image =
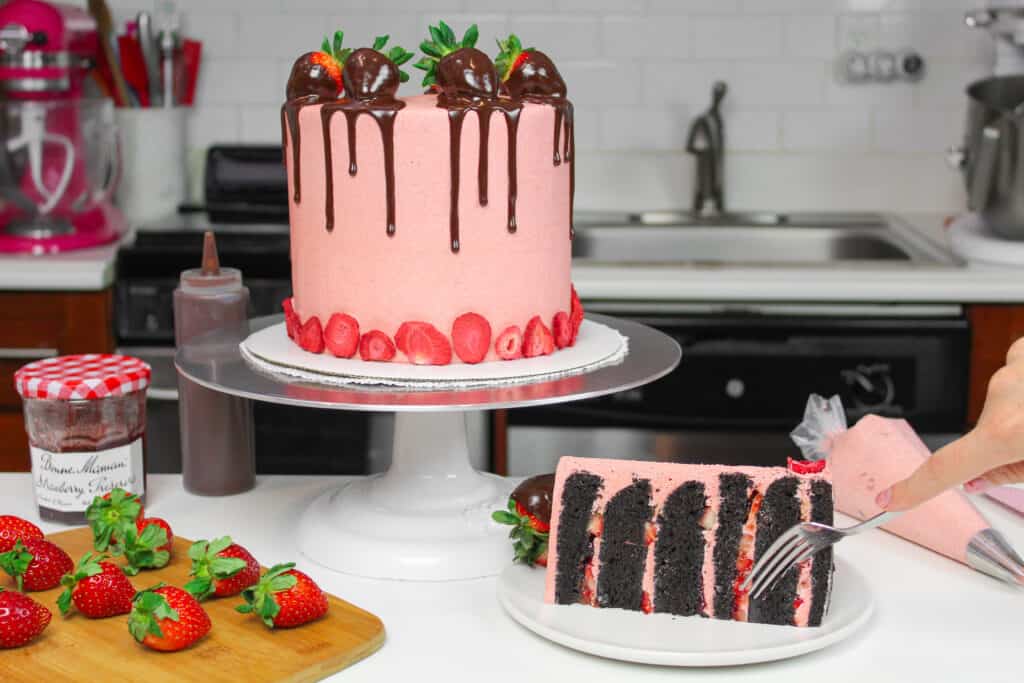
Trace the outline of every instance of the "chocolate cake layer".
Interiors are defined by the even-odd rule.
[[[587,530],[590,523],[594,503],[603,484],[602,477],[586,472],[578,472],[569,476],[565,481],[561,503],[562,507],[557,529],[558,554],[555,585],[555,602],[562,604],[571,604],[579,602],[586,566],[593,554],[593,539]]]
[[[747,518],[750,502],[748,492],[753,482],[745,474],[720,474],[719,481],[721,503],[718,514],[718,530],[716,535],[713,556],[715,575],[714,617],[724,619],[732,619],[736,599],[733,588],[737,570],[736,565],[738,552],[744,524]]]
[[[642,479],[621,490],[613,496],[604,508],[603,525],[599,554],[599,568],[597,576],[596,596],[598,606],[640,610],[643,602],[642,581],[646,564],[647,547],[645,543],[646,527],[653,513],[651,505],[651,486],[649,480]]]
[[[812,560],[811,573],[811,579],[812,599],[808,622],[808,626],[820,626],[824,614],[827,608],[830,597],[831,580],[833,569],[833,550],[831,547],[817,553]],[[829,525],[833,525],[833,491],[831,483],[822,480],[818,480],[811,483],[811,520]]]
[[[800,502],[797,496],[800,481],[795,477],[786,477],[777,480],[767,487],[757,519],[757,530],[754,549],[754,561],[758,561],[771,544],[786,531],[801,522]],[[795,602],[800,569],[794,565],[786,571],[778,582],[757,599],[750,599],[748,618],[749,622],[788,625],[794,624]]]
[[[686,616],[700,614],[704,606],[702,571],[705,541],[701,519],[705,512],[707,503],[704,484],[697,481],[690,481],[677,488],[666,499],[656,520],[657,534],[654,550],[654,584],[653,611]]]

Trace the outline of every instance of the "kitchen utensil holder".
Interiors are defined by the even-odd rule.
[[[175,213],[186,194],[186,137],[185,126],[188,108],[120,108],[115,111],[122,138],[122,175],[115,199],[131,227],[160,219]]]

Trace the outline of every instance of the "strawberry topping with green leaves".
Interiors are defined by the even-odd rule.
[[[198,641],[210,631],[211,621],[203,607],[191,594],[177,587],[159,584],[155,587],[140,592],[135,596],[128,624],[130,634],[139,642],[150,649],[167,652],[183,650]]]
[[[130,613],[132,606],[132,602],[136,591],[120,567],[108,561],[105,555],[94,556],[90,551],[83,555],[74,571],[64,575],[60,581],[66,590],[58,597],[57,604],[62,615],[68,615],[72,602],[79,612],[90,618],[103,618]]]
[[[166,566],[170,559],[173,535],[170,525],[163,519],[152,517],[137,520],[134,528],[128,531],[126,535],[111,546],[111,552],[116,556],[124,556],[127,562],[123,572],[133,577],[142,569],[157,569]]]
[[[193,578],[183,587],[201,601],[211,596],[222,597],[234,596],[259,582],[260,568],[258,562],[245,548],[234,543],[228,535],[211,541],[202,540],[194,542],[189,550],[189,556],[192,561],[192,566],[190,574]]]
[[[247,603],[236,607],[236,611],[243,614],[256,613],[269,628],[290,628],[310,622],[323,616],[328,611],[328,602],[324,593],[310,577],[294,568],[294,563],[277,564],[268,570],[256,585],[243,591],[242,596]]]
[[[105,552],[112,543],[124,538],[129,530],[136,530],[136,520],[142,516],[143,508],[138,495],[130,493],[120,488],[116,488],[104,495],[96,497],[86,510],[86,518],[93,533],[94,547],[98,552]]]
[[[421,84],[427,87],[438,90],[448,98],[466,100],[490,99],[497,97],[499,83],[498,74],[489,56],[474,47],[480,34],[475,24],[467,29],[461,40],[456,39],[455,32],[442,20],[438,25],[429,27],[431,39],[423,41],[419,47],[427,55],[413,66],[427,72]]]
[[[389,38],[388,34],[376,37],[372,47],[356,49],[345,62],[342,74],[345,92],[353,99],[365,101],[379,99],[394,99],[400,84],[409,80],[409,75],[399,67],[409,61],[414,55],[397,45],[384,52]]]
[[[334,33],[333,38],[325,37],[320,51],[304,53],[294,62],[286,87],[286,96],[289,101],[301,98],[311,98],[317,101],[328,101],[336,99],[342,95],[343,91],[342,69],[352,49],[343,47],[344,32],[339,30]]]
[[[542,100],[565,99],[567,90],[565,83],[553,62],[546,54],[534,48],[523,48],[520,39],[513,33],[506,39],[497,41],[500,52],[495,61],[502,83],[502,90],[514,99],[529,98]]]
[[[492,513],[492,519],[498,523],[512,526],[509,536],[514,542],[514,560],[531,566],[535,565],[546,566],[550,524],[552,491],[554,483],[554,473],[527,478],[512,493],[506,510],[499,510]]]
[[[0,555],[0,568],[14,578],[19,591],[45,591],[60,585],[62,576],[73,568],[74,563],[65,551],[55,544],[45,539],[17,540],[13,549]]]

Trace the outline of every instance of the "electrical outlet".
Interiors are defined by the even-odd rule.
[[[912,82],[920,80],[924,76],[925,64],[923,57],[914,50],[891,51],[887,50],[876,50],[866,51],[849,49],[839,55],[835,64],[836,77],[839,82],[851,84],[867,83]]]

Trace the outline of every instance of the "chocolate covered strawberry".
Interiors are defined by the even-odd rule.
[[[244,614],[255,612],[269,628],[290,628],[310,622],[323,616],[329,610],[326,596],[313,580],[301,571],[294,569],[294,563],[278,564],[268,570],[256,585],[241,592],[246,604],[236,607],[237,611]]]
[[[499,54],[495,61],[495,65],[500,76],[502,90],[514,99],[531,98],[546,100],[566,98],[566,85],[551,59],[544,53],[534,48],[523,48],[520,39],[513,33],[506,40],[498,40]]]
[[[80,613],[90,618],[103,618],[130,613],[132,606],[132,602],[136,591],[120,567],[106,560],[106,556],[100,555],[95,557],[88,551],[80,560],[75,570],[64,575],[60,583],[65,586],[65,591],[58,597],[57,604],[62,614],[66,616],[70,611],[72,604]]]
[[[49,624],[52,618],[52,614],[49,609],[22,593],[6,590],[0,586],[0,649],[20,647],[27,644],[39,636]]]
[[[554,480],[554,474],[533,476],[525,480],[513,491],[510,497],[507,510],[499,510],[492,513],[492,519],[498,523],[513,526],[508,536],[514,540],[514,560],[531,566],[536,565],[546,566],[551,514],[551,503]]]
[[[22,518],[12,515],[0,515],[0,554],[12,550],[17,540],[41,539],[45,536],[36,525]]]
[[[427,87],[435,88],[451,99],[470,99],[493,98],[497,96],[499,83],[498,73],[489,56],[474,47],[478,38],[478,29],[475,24],[469,27],[461,40],[457,40],[453,30],[442,20],[437,27],[428,26],[431,38],[422,42],[419,48],[427,55],[413,66],[427,72],[421,84]]]
[[[140,643],[148,648],[160,651],[178,651],[189,647],[207,634],[211,627],[211,620],[202,606],[191,594],[178,587],[159,585],[154,588],[142,591],[135,596],[128,624],[130,634]]]
[[[236,595],[257,583],[260,577],[260,567],[254,557],[243,547],[234,543],[230,537],[226,536],[210,541],[202,540],[194,542],[189,550],[192,565],[190,574],[193,578],[183,587],[201,601],[211,596],[226,597]]]
[[[17,540],[11,551],[0,554],[0,567],[15,580],[19,591],[45,591],[60,585],[62,576],[73,569],[73,562],[66,552],[55,544],[44,539]]]
[[[137,519],[143,515],[143,508],[138,495],[130,493],[120,488],[116,488],[102,496],[97,496],[86,510],[86,518],[93,533],[94,547],[97,551],[104,552],[117,539],[123,539],[129,531],[135,529]]]
[[[394,46],[385,53],[384,49],[389,39],[388,35],[376,37],[372,47],[356,49],[345,62],[342,74],[345,93],[352,99],[367,101],[382,99],[388,100],[394,98],[400,84],[407,81],[410,76],[399,67],[414,57],[412,53],[399,46]]]
[[[342,47],[344,35],[343,31],[336,31],[332,40],[325,38],[320,51],[304,53],[293,64],[286,88],[286,99],[310,98],[316,101],[330,101],[341,97],[343,90],[342,69],[352,49]]]

